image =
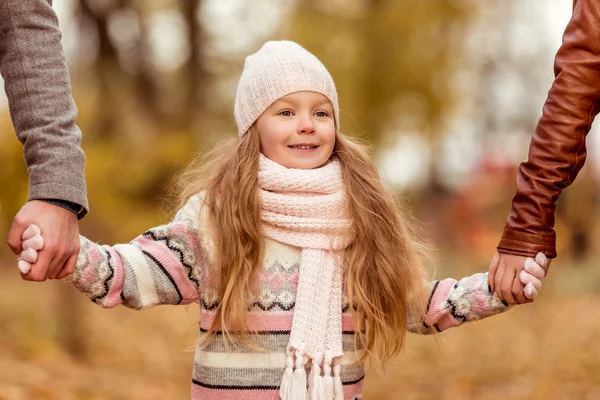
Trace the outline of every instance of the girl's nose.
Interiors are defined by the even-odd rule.
[[[298,129],[298,133],[303,134],[314,134],[315,130],[314,124],[311,118],[307,117],[302,117],[300,121],[299,122]]]

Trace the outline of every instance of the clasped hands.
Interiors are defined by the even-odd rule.
[[[521,304],[531,302],[537,295],[541,287],[541,281],[545,277],[551,261],[542,253],[538,253],[534,259],[527,257],[501,253],[496,252],[490,264],[488,274],[488,283],[490,291],[494,291],[501,300],[507,304]]]
[[[538,252],[535,259],[496,253],[490,265],[488,280],[490,291],[495,291],[499,298],[508,304],[526,303],[536,298],[542,286],[542,280],[550,263],[544,254]],[[18,263],[18,267],[22,274],[27,274],[38,257],[38,252],[44,247],[44,240],[40,228],[33,224],[24,231],[22,238],[22,251]],[[517,264],[517,268],[507,268],[501,257],[505,257],[510,261]],[[522,269],[518,271],[518,266],[521,262]],[[515,278],[518,272],[518,280]]]

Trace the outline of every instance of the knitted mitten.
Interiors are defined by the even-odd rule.
[[[542,280],[545,275],[545,268],[547,265],[548,261],[546,257],[543,253],[538,253],[535,258],[535,262],[532,258],[527,258],[524,264],[524,269],[519,276],[522,284],[525,285],[524,292],[526,299],[534,300],[542,286]]]
[[[37,225],[31,224],[24,232],[22,236],[22,249],[21,256],[18,261],[18,268],[22,274],[27,274],[31,268],[31,264],[37,262],[38,251],[42,249],[44,245],[44,241],[40,229]]]

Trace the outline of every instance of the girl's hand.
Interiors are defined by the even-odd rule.
[[[24,232],[22,236],[22,251],[20,255],[21,256],[18,261],[18,267],[22,274],[27,274],[31,268],[31,264],[36,262],[38,257],[38,251],[44,247],[44,241],[39,227],[33,224],[32,223]]]
[[[524,292],[526,298],[532,300],[537,297],[538,293],[542,286],[542,280],[545,275],[545,268],[547,267],[548,261],[545,255],[539,252],[534,259],[530,258],[526,258],[524,265],[524,270],[520,273],[519,277],[522,284],[525,285]]]

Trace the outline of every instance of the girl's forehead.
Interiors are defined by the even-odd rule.
[[[294,92],[282,97],[274,102],[273,104],[288,103],[294,105],[306,104],[319,105],[331,105],[330,101],[327,97],[320,93],[309,91],[302,91],[298,92]]]

